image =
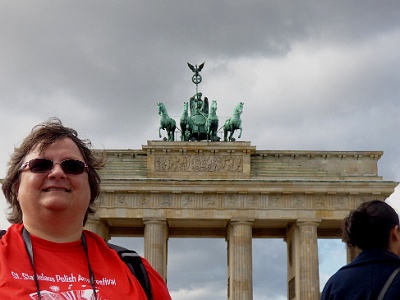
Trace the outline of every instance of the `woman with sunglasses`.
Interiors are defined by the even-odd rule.
[[[322,293],[321,299],[340,300],[371,299],[400,299],[400,258],[400,243],[399,218],[393,207],[382,201],[375,200],[363,203],[356,209],[351,212],[344,220],[343,227],[343,240],[349,247],[356,247],[362,251],[351,263],[343,267],[334,274],[327,282]]]
[[[10,207],[8,219],[12,224],[0,241],[0,299],[135,299],[146,300],[146,296],[139,283],[117,253],[108,246],[100,236],[82,229],[89,215],[94,213],[94,202],[100,192],[100,178],[98,171],[105,165],[105,159],[94,155],[89,141],[79,139],[76,131],[70,128],[64,127],[59,119],[54,118],[35,127],[16,150],[11,157],[7,174],[3,182],[2,189]],[[159,274],[143,259],[150,281],[154,300],[167,300],[171,299],[166,286]]]

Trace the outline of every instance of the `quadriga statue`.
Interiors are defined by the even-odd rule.
[[[162,137],[161,133],[161,129],[166,130],[167,132],[167,136],[166,140],[170,141],[174,141],[174,137],[176,128],[176,124],[175,120],[169,117],[167,110],[164,104],[162,103],[157,103],[158,107],[158,113],[161,117],[160,121],[159,134],[160,139]]]
[[[234,141],[233,135],[235,130],[239,129],[240,131],[238,138],[240,138],[242,133],[241,119],[241,115],[243,111],[243,107],[244,103],[240,102],[235,108],[233,112],[233,116],[225,121],[223,128],[224,130],[224,141]],[[229,137],[228,136],[228,132],[230,132]]]

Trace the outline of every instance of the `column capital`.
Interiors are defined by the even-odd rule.
[[[304,219],[297,219],[296,221],[296,225],[298,226],[309,225],[313,225],[318,226],[321,221],[321,219],[311,218],[310,219],[306,218]]]
[[[233,225],[245,224],[252,225],[255,220],[254,218],[239,217],[235,217],[230,219],[230,224]]]
[[[165,225],[167,223],[166,218],[142,218],[142,220],[145,225],[150,224],[160,224]]]

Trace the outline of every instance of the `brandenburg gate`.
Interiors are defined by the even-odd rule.
[[[385,181],[378,174],[377,164],[383,153],[378,151],[297,151],[257,150],[250,142],[168,141],[149,141],[138,150],[105,150],[109,162],[102,172],[101,193],[97,215],[88,221],[87,227],[108,239],[112,236],[144,236],[144,255],[165,279],[167,275],[168,237],[224,237],[228,245],[228,284],[227,299],[232,300],[252,300],[252,238],[283,238],[287,245],[287,294],[289,300],[319,300],[318,238],[339,238],[342,219],[362,202],[375,199],[384,200],[393,192],[397,182]],[[352,259],[356,252],[348,250],[348,258]]]

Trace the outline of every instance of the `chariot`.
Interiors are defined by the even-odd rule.
[[[215,100],[213,100],[210,109],[209,106],[208,98],[201,99],[202,93],[196,93],[192,98],[191,96],[189,103],[184,101],[184,108],[182,116],[180,121],[181,133],[181,141],[200,140],[209,140],[214,141],[218,140],[217,133],[218,122],[218,118],[216,114],[217,104]],[[190,105],[190,117],[188,111],[189,109],[188,105]]]

